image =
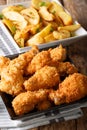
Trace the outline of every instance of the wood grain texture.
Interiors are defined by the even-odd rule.
[[[7,3],[7,1],[5,0],[0,0],[0,6],[2,3],[2,5]]]
[[[78,21],[83,27],[87,29],[87,0],[63,0],[64,5],[67,10],[71,13],[72,17],[76,20],[78,20]]]
[[[87,29],[87,15],[86,17],[87,13],[87,0],[60,0],[68,10],[70,12],[74,19],[78,20],[82,25],[84,27]],[[84,116],[82,117],[77,120],[73,120],[65,122],[56,123],[44,126],[43,126],[36,128],[30,130],[87,130],[87,108],[86,108],[82,111],[84,111]],[[77,64],[79,66],[83,73],[87,73],[87,62],[86,64],[87,58],[87,38],[85,38],[81,40],[68,47],[68,48],[70,55],[74,61],[76,65]],[[10,2],[10,4],[16,2],[20,2],[27,1],[29,0],[0,0],[0,4],[7,4],[5,3],[9,4]]]

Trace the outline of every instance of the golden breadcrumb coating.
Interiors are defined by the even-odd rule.
[[[40,69],[41,70],[36,71],[36,73],[27,80],[24,82],[24,85],[25,89],[29,91],[30,90],[31,91],[38,90],[42,88],[44,89],[51,88],[52,88],[59,84],[60,80],[60,77],[58,73],[57,74],[57,69],[54,67],[46,66]]]
[[[2,69],[8,65],[10,61],[10,59],[6,57],[2,56],[0,56],[0,76],[1,74]]]
[[[69,103],[80,99],[86,96],[87,94],[87,76],[84,75],[79,73],[75,73],[65,78],[65,80],[61,83],[59,85],[59,89],[56,91],[54,91],[54,90],[50,92],[49,96],[52,101],[55,101],[53,102],[57,105],[64,103]]]
[[[44,90],[40,89],[42,90],[32,92],[30,91],[25,92],[20,94],[13,99],[12,104],[14,110],[16,114],[17,115],[21,115],[25,113],[27,113],[33,110],[38,103],[43,101],[46,100],[47,100],[48,93],[47,90]]]
[[[78,72],[77,68],[72,64],[69,62],[59,62],[57,65],[56,62],[54,66],[57,68],[58,73],[62,76],[66,75],[67,73],[67,75],[72,74]]]
[[[64,48],[60,45],[60,46],[53,49],[51,48],[48,50],[42,51],[37,54],[32,60],[30,64],[28,66],[26,70],[27,74],[32,74],[36,72],[36,71],[40,69],[46,65],[48,65],[52,66],[54,64],[52,62],[64,61],[66,58],[66,49]]]
[[[43,101],[38,103],[37,108],[39,111],[46,110],[52,106],[51,102],[49,100],[45,100]]]
[[[49,65],[51,61],[51,59],[49,51],[42,51],[40,52],[33,58],[31,62],[27,68],[27,72],[28,74],[32,74],[36,72],[36,71],[40,69],[46,65]]]
[[[10,61],[8,66],[5,67],[1,72],[1,77],[0,90],[3,92],[5,92],[12,95],[13,96],[17,95],[22,92],[25,91],[23,87],[24,78],[23,76],[25,68],[27,65],[36,54],[37,52],[38,54],[38,49],[39,48],[35,47],[34,48],[27,52],[18,56],[18,57]]]
[[[1,78],[0,89],[2,92],[6,92],[7,94],[11,94],[13,96],[17,95],[22,92],[24,91],[23,85],[24,79],[21,73],[19,73],[21,72],[17,70],[14,72],[10,72],[8,68],[4,68],[1,74]]]
[[[63,45],[59,45],[59,47],[57,47],[51,50],[50,53],[51,57],[53,61],[64,61],[66,58],[66,49],[61,46]]]

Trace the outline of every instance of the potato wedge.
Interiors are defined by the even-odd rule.
[[[50,7],[51,3],[49,0],[32,0],[31,3],[31,4],[35,9],[40,10],[38,9],[42,6],[46,6],[48,9]]]
[[[44,43],[44,37],[45,37],[51,33],[52,25],[51,24],[47,25],[43,30],[40,30],[42,31],[36,34],[31,38],[27,41],[26,45],[28,46],[37,45]]]
[[[58,15],[58,13],[64,11],[63,7],[57,3],[53,1],[54,2],[50,2],[52,3],[50,9],[49,7],[49,12],[53,13],[54,14]]]
[[[57,31],[53,31],[53,35],[56,40],[60,40],[63,39],[71,37],[70,36],[70,32],[66,30],[63,30],[59,32]]]
[[[60,26],[59,25],[57,21],[49,21],[51,22],[44,20],[42,21],[45,26],[49,25],[50,23],[52,25],[53,29],[58,30],[56,29]]]
[[[17,25],[16,27],[21,30],[25,28],[27,26],[27,22],[21,14],[17,12],[13,11],[7,11],[9,12],[4,12],[4,14],[3,15],[8,19],[12,21],[13,21],[14,24]]]
[[[45,37],[44,38],[46,43],[49,42],[56,40],[53,35],[53,33],[50,34]]]
[[[64,25],[71,25],[73,23],[73,19],[72,19],[71,15],[70,15],[67,13],[63,11],[62,12],[58,12],[60,13],[58,14],[62,21],[63,21]]]
[[[41,30],[43,26],[42,27],[42,22],[36,25],[31,27],[30,29],[30,33],[33,35],[41,31]]]
[[[40,30],[42,31],[37,34],[39,35],[43,38],[52,32],[52,28],[53,29],[51,24],[49,24],[42,30]]]
[[[26,20],[28,20],[30,24],[37,25],[40,21],[40,17],[37,11],[37,10],[32,7],[25,9],[21,11],[21,14],[28,17],[28,19]]]
[[[75,31],[81,27],[81,25],[79,24],[74,24],[72,25],[60,27],[58,27],[59,32],[61,30],[67,30],[73,32],[71,31]]]
[[[49,12],[47,9],[47,7],[43,6],[41,7],[40,8],[39,13],[42,18],[47,21],[53,21],[54,19],[54,15],[50,13]]]
[[[60,17],[64,24],[65,25],[69,25],[73,23],[72,17],[67,13],[65,11],[62,6],[55,2],[52,2],[52,5],[49,9],[49,11],[55,15],[58,20],[58,15]]]
[[[2,20],[3,22],[8,28],[11,32],[13,36],[16,32],[16,26],[17,25],[13,24],[13,22],[8,19],[5,18]]]
[[[39,35],[37,34],[35,35],[26,42],[26,46],[30,46],[37,45],[44,43],[44,39]]]

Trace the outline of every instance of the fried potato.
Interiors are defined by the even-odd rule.
[[[81,25],[79,24],[75,24],[66,26],[60,27],[58,27],[59,32],[61,30],[67,30],[73,32],[71,31],[75,31],[81,27]]]
[[[4,16],[8,19],[12,21],[13,21],[13,22],[19,30],[20,30],[24,29],[27,25],[27,22],[21,14],[15,11],[7,11],[9,12],[4,12]]]
[[[64,24],[65,25],[69,25],[73,24],[73,21],[71,15],[70,15],[64,11],[60,12],[59,11],[59,16],[62,20]]]
[[[8,28],[11,32],[13,36],[16,32],[16,26],[13,22],[8,19],[4,18],[3,21],[3,22]]]
[[[53,31],[53,34],[54,38],[59,40],[67,38],[71,37],[70,36],[70,32],[66,30],[61,30],[60,32],[56,31]]]
[[[40,17],[37,11],[37,10],[32,7],[25,9],[21,11],[21,14],[28,17],[28,19],[26,20],[28,20],[30,24],[37,25],[39,23],[40,19]]]
[[[54,38],[53,33],[50,34],[45,37],[44,38],[46,43],[49,42],[54,41],[55,40],[55,36]]]
[[[40,6],[39,13],[40,15],[44,20],[49,21],[53,21],[54,19],[54,15],[50,13],[49,12],[47,9],[47,7],[43,6],[41,8]]]
[[[56,40],[60,40],[71,37],[75,36],[74,34],[76,33],[73,33],[81,27],[81,25],[79,24],[74,23],[72,18],[70,14],[64,9],[62,5],[54,1],[46,0],[31,0],[31,4],[30,7],[26,7],[19,5],[15,6],[9,6],[2,10],[1,14],[1,18],[3,22],[7,27],[11,33],[14,39],[18,45],[19,47],[23,47],[36,45],[43,44]]]
[[[32,0],[31,3],[31,4],[35,9],[40,10],[38,9],[42,6],[46,6],[48,8],[51,4],[52,3],[48,0]]]

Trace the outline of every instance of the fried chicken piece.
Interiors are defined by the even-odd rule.
[[[75,73],[65,78],[65,80],[61,83],[59,85],[59,89],[56,91],[52,90],[49,94],[50,99],[53,101],[54,101],[55,105],[59,105],[65,103],[69,103],[80,99],[86,96],[87,94],[87,76],[84,75],[79,73]]]
[[[36,72],[36,71],[40,69],[46,65],[52,66],[53,62],[64,61],[66,58],[66,49],[64,48],[60,45],[60,46],[53,49],[51,48],[48,50],[42,51],[37,54],[32,60],[30,64],[28,66],[26,70],[27,74],[32,74]]]
[[[45,100],[43,101],[38,103],[37,108],[39,111],[46,110],[52,106],[51,102],[49,100]]]
[[[68,75],[71,74],[79,72],[78,71],[78,70],[74,65],[69,62],[57,62],[59,63],[55,63],[54,65],[57,69],[58,73],[62,76]]]
[[[3,68],[9,64],[10,60],[9,58],[2,56],[0,56],[0,74],[1,76],[1,72]]]
[[[38,90],[42,88],[44,89],[51,88],[52,88],[59,84],[60,80],[60,77],[58,73],[57,74],[57,69],[55,67],[45,66],[44,67],[37,71],[36,72],[34,75],[24,82],[24,85],[25,89],[29,91],[30,90],[31,91]]]
[[[25,71],[25,69],[29,63],[30,63],[33,58],[39,51],[40,50],[36,47],[38,46],[33,46],[35,47],[31,47],[33,48],[27,52],[24,53],[19,55],[18,57],[12,60],[11,61],[9,67],[10,65],[9,69],[10,67],[11,71],[15,71],[15,69],[19,70],[23,73],[27,73]]]
[[[42,89],[38,91],[32,91],[34,92],[29,91],[22,93],[17,96],[13,99],[12,104],[14,110],[17,116],[18,115],[22,115],[29,112],[33,110],[38,103],[43,101],[46,100],[47,100],[48,95],[48,91],[44,89],[45,90]]]
[[[23,77],[21,73],[20,74],[20,70],[19,72],[18,70],[13,73],[14,72],[11,73],[8,68],[4,68],[2,72],[1,73],[1,78],[0,89],[2,92],[6,92],[7,94],[11,94],[13,96],[17,95],[22,92],[25,91],[23,87],[24,78]]]
[[[36,71],[40,69],[46,65],[49,65],[51,61],[51,59],[49,51],[42,51],[40,52],[33,58],[31,62],[27,68],[27,70],[26,70],[28,74],[32,74],[36,72]]]
[[[66,58],[66,49],[61,46],[63,45],[59,45],[59,47],[57,47],[51,50],[50,53],[51,57],[53,61],[61,61],[61,62],[65,60]]]
[[[23,85],[24,80],[23,76],[25,68],[27,65],[38,51],[38,49],[36,48],[34,48],[28,52],[25,53],[20,55],[16,58],[10,61],[9,65],[3,69],[1,73],[1,77],[0,90],[3,92],[5,92],[14,96],[15,96],[24,91],[25,91]]]

